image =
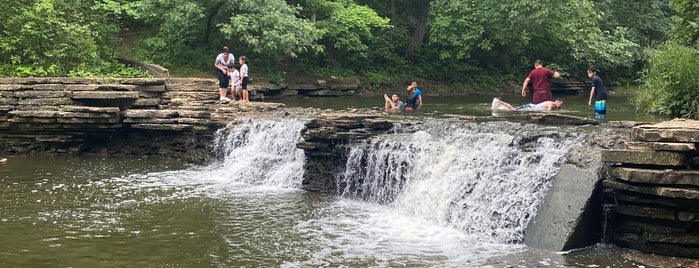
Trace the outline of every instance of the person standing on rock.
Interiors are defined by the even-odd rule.
[[[247,87],[249,82],[248,69],[248,59],[246,56],[242,56],[239,58],[239,62],[241,66],[240,69],[241,84],[242,92],[242,101],[245,102],[249,102],[249,93]]]
[[[588,104],[591,107],[593,96],[595,100],[594,112],[595,110],[596,119],[600,115],[606,114],[606,106],[607,92],[605,88],[604,84],[601,78],[597,75],[598,71],[597,69],[590,67],[587,71],[588,77],[592,79],[591,84],[592,84]]]
[[[227,90],[229,86],[229,75],[227,67],[230,64],[235,64],[235,59],[234,55],[230,52],[228,47],[224,45],[222,52],[216,58],[214,64],[215,69],[216,67],[216,75],[218,79],[219,83],[219,100],[221,101],[228,102],[232,100],[227,97]]]
[[[533,104],[538,104],[545,101],[552,101],[553,99],[551,88],[551,78],[560,78],[560,74],[557,72],[543,67],[543,62],[537,58],[534,63],[534,70],[532,70],[524,81],[522,86],[521,95],[526,98],[526,89],[530,81],[532,82],[533,90]]]

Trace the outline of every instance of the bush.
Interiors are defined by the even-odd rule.
[[[638,94],[633,100],[635,106],[638,111],[687,118],[699,118],[699,51],[693,48],[669,42],[657,48],[647,50],[647,62],[643,72],[643,81]]]

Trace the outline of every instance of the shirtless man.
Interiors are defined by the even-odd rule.
[[[562,109],[561,108],[563,104],[563,100],[559,98],[554,101],[546,101],[536,104],[531,103],[522,105],[517,107],[513,107],[512,105],[497,98],[494,98],[490,109],[496,110],[500,108],[506,109],[510,111],[550,111],[558,109]]]

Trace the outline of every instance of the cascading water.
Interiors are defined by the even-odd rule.
[[[301,137],[300,131],[304,126],[305,121],[300,119],[291,119],[282,121],[268,120],[248,120],[240,124],[232,131],[219,130],[216,134],[214,152],[225,157],[216,170],[225,176],[247,184],[261,184],[286,188],[300,188],[303,174],[303,166],[305,159],[303,150],[296,148],[296,144]]]
[[[10,267],[21,266],[136,267],[149,266],[222,267],[559,267],[586,262],[547,252],[541,253],[518,243],[523,229],[564,158],[565,153],[577,140],[577,134],[561,134],[559,129],[502,122],[474,124],[435,119],[416,132],[385,135],[355,146],[348,161],[344,180],[338,183],[338,191],[344,198],[307,192],[300,189],[304,163],[304,152],[296,147],[305,120],[285,118],[276,120],[257,119],[237,122],[235,128],[219,132],[215,143],[220,161],[204,167],[179,168],[154,158],[124,159],[62,156],[36,159],[29,162],[29,172],[14,173],[13,160],[0,171],[0,211],[1,265]]]
[[[561,129],[501,122],[479,124],[428,124],[421,130],[412,134],[389,135],[375,138],[364,144],[357,145],[351,150],[344,174],[338,184],[338,194],[344,197],[369,201],[387,205],[399,213],[421,218],[438,225],[451,227],[473,235],[482,242],[497,243],[516,243],[522,241],[524,229],[533,216],[551,184],[551,180],[565,160],[566,153],[580,141],[578,135],[561,133]]]

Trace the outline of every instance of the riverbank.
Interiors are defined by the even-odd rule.
[[[242,103],[238,102],[224,103],[218,101],[215,79],[179,79],[175,78],[131,79],[56,78],[0,78],[0,131],[2,153],[19,154],[32,152],[130,154],[153,154],[176,155],[185,150],[190,150],[188,161],[202,162],[210,149],[208,144],[213,132],[238,119],[260,116],[284,116],[290,113],[285,104],[269,102]],[[317,80],[315,84],[274,87],[263,85],[254,85],[251,89],[253,99],[263,99],[267,96],[298,96],[315,97],[352,96],[358,92],[356,86]],[[369,108],[368,113],[378,114],[384,111],[380,108]],[[423,114],[441,115],[446,113],[434,110]],[[294,109],[303,111],[310,108],[298,107]]]
[[[237,126],[255,118],[301,118],[312,119],[305,127],[302,142],[294,146],[304,150],[309,162],[305,167],[304,190],[326,192],[337,189],[332,178],[341,172],[327,167],[343,167],[348,158],[349,144],[392,133],[394,125],[404,126],[406,133],[416,132],[410,127],[433,122],[436,117],[441,120],[474,123],[489,121],[503,121],[540,124],[551,126],[552,138],[561,139],[555,129],[562,125],[598,125],[597,120],[558,113],[506,113],[501,115],[471,116],[446,113],[386,113],[379,107],[374,108],[350,109],[343,111],[296,107],[292,109],[281,103],[265,102],[242,103],[238,102],[225,103],[216,101],[215,80],[207,79],[102,79],[33,78],[29,79],[0,79],[0,116],[4,119],[0,125],[0,152],[4,154],[26,154],[47,152],[61,154],[138,155],[158,155],[193,163],[203,163],[221,155],[212,155],[214,135],[220,131],[237,131]],[[602,135],[586,142],[604,148],[616,148],[627,135],[620,134],[639,123],[610,123],[595,131],[604,131]],[[584,163],[591,157],[571,156],[571,165]],[[540,138],[539,131],[531,131],[535,138]],[[523,143],[534,141],[525,136]]]

